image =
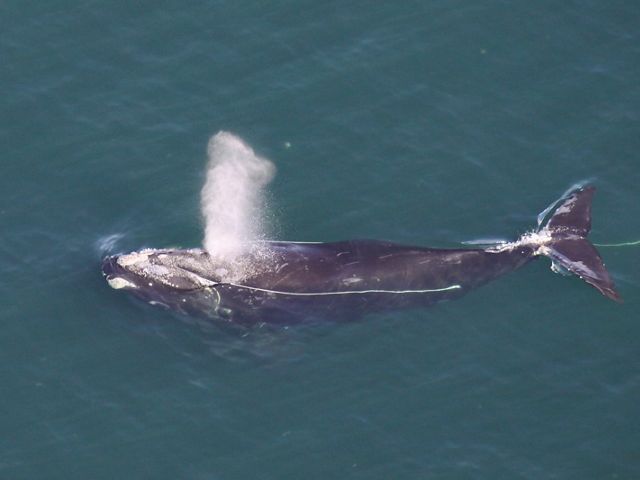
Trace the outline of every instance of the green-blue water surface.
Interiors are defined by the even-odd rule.
[[[534,226],[537,214],[574,182],[591,182],[598,188],[593,211],[593,241],[605,243],[640,239],[640,3],[616,1],[519,2],[489,1],[323,2],[247,1],[198,2],[3,2],[0,6],[0,326],[0,479],[97,479],[128,478],[179,479],[631,479],[640,477],[640,395],[639,248],[602,248],[602,254],[626,303],[614,304],[577,279],[551,274],[548,261],[539,261],[456,302],[429,309],[373,316],[354,323],[239,332],[200,326],[133,301],[107,287],[98,268],[103,254],[148,247],[198,246],[203,238],[198,204],[209,136],[220,130],[234,131],[279,167],[270,192],[274,238],[315,241],[370,238],[453,248],[473,238],[513,238]]]

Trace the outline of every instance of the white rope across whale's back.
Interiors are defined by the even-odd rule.
[[[392,294],[407,294],[430,293],[442,292],[454,290],[463,288],[459,285],[452,285],[447,287],[436,289],[406,290],[371,290],[349,291],[327,292],[289,292],[273,290],[225,282],[217,285],[221,286],[226,285],[268,293],[280,295],[301,296],[319,296],[342,295],[365,294],[375,293]]]

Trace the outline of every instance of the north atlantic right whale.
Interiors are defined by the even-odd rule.
[[[368,313],[422,307],[457,298],[542,256],[551,259],[554,270],[562,269],[577,275],[612,300],[621,300],[598,252],[587,239],[591,226],[591,206],[595,187],[579,188],[558,201],[537,228],[513,242],[492,245],[484,248],[445,249],[401,245],[383,241],[357,240],[330,243],[258,242],[231,265],[222,264],[202,249],[147,249],[137,252],[106,257],[102,264],[103,274],[111,287],[126,290],[146,302],[186,314],[243,324],[270,323],[288,324],[317,319],[349,320]],[[243,274],[235,277],[228,273],[239,265]]]

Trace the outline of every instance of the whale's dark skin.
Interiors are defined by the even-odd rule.
[[[241,324],[270,323],[293,323],[317,319],[351,320],[367,313],[428,306],[441,301],[455,299],[486,283],[521,267],[540,255],[548,256],[564,268],[578,275],[611,299],[620,300],[596,250],[585,238],[590,228],[590,206],[594,189],[589,187],[577,191],[562,201],[545,227],[512,243],[484,248],[460,249],[439,249],[399,245],[383,241],[358,240],[330,243],[269,242],[257,244],[239,260],[247,273],[235,280],[229,280],[228,271],[203,250],[146,250],[126,255],[106,257],[103,263],[103,271],[112,287],[126,289],[141,299],[185,314],[216,318]]]
[[[152,286],[146,285],[117,264],[117,257],[109,257],[103,264],[104,274],[125,278],[139,287],[131,291],[143,299],[159,303],[184,313],[224,318],[242,323],[268,322],[277,323],[319,318],[348,319],[367,313],[426,306],[445,300],[454,299],[483,284],[512,271],[533,259],[533,248],[523,247],[510,251],[492,252],[481,249],[448,250],[406,246],[385,242],[363,240],[316,244],[281,242],[269,242],[272,267],[262,272],[243,280],[241,284],[223,282],[209,271],[199,271],[198,275],[216,284],[204,287],[188,284],[180,288],[172,288],[156,283]],[[149,253],[148,262],[165,266],[168,256],[181,262],[184,268],[193,270],[187,263],[194,261],[204,265],[210,262],[209,254],[201,250],[157,250]],[[160,263],[159,255],[167,255]]]

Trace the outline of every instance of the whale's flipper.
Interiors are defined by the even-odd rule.
[[[538,253],[550,257],[554,263],[575,274],[599,290],[602,294],[611,299],[620,302],[621,298],[615,289],[614,284],[597,250],[586,238],[591,228],[591,204],[596,187],[590,186],[576,190],[559,203],[546,225],[539,232],[548,238],[539,248]]]

